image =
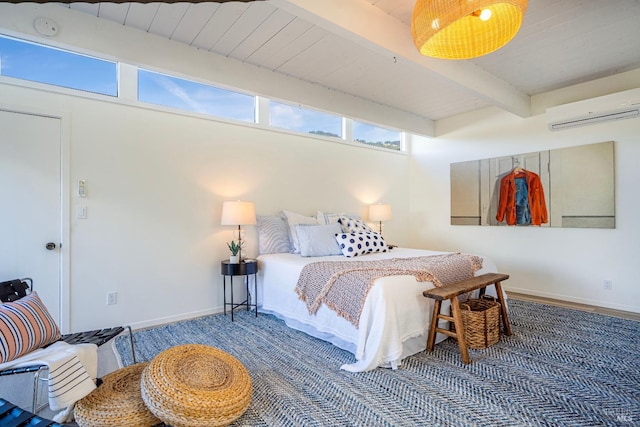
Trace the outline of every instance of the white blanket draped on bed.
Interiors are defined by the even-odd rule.
[[[5,369],[37,365],[48,365],[48,393],[49,405],[52,410],[60,410],[72,405],[96,388],[95,381],[97,373],[97,346],[93,344],[79,344],[71,345],[62,341],[58,341],[50,346],[36,350],[12,361],[0,365],[0,369]]]
[[[430,282],[417,282],[413,276],[395,276],[379,278],[372,287],[365,301],[358,329],[325,306],[321,306],[315,315],[310,315],[304,302],[300,300],[294,290],[300,273],[305,264],[320,261],[343,261],[351,259],[340,256],[316,257],[304,257],[294,254],[271,254],[259,256],[258,303],[262,311],[271,313],[283,319],[291,327],[327,341],[354,354],[356,358],[356,363],[343,365],[342,369],[354,372],[370,370],[379,366],[396,368],[406,356],[425,350],[433,300],[423,297],[422,292],[435,286]],[[373,254],[355,260],[367,260],[438,255],[444,252],[396,248],[389,253]],[[483,268],[476,275],[497,271],[494,262],[483,256]],[[439,334],[437,342],[447,337]],[[496,295],[492,287],[487,293]]]

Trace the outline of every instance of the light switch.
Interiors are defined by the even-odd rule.
[[[85,180],[79,180],[78,183],[78,196],[82,198],[86,197],[86,184]]]
[[[77,206],[76,209],[76,218],[79,219],[86,219],[87,217],[87,206],[83,206],[85,205],[81,206]]]

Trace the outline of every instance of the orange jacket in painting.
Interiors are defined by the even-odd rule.
[[[506,219],[508,225],[516,225],[516,192],[515,177],[521,177],[524,175],[528,189],[528,199],[531,218],[531,225],[540,225],[548,222],[548,217],[543,188],[540,178],[537,174],[523,169],[520,173],[513,171],[502,178],[500,182],[500,186],[499,203],[496,218],[499,223]]]

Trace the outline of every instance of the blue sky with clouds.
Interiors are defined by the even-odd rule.
[[[139,97],[141,101],[178,108],[190,111],[250,122],[254,122],[255,101],[253,96],[248,95],[217,88],[213,86],[149,71],[140,69],[138,75],[138,85]]]
[[[0,75],[113,96],[118,96],[118,78],[117,63],[13,38],[0,36]],[[176,77],[140,69],[138,75],[139,100],[150,103],[206,114],[248,122],[254,122],[255,97]],[[306,133],[319,131],[342,136],[342,117],[335,115],[317,111],[289,104],[270,101],[270,125],[300,132]],[[371,143],[400,140],[400,132],[364,123],[354,122],[354,139],[367,141]]]
[[[101,60],[94,58],[11,38],[0,37],[0,74],[6,76],[71,88],[113,96],[117,96],[117,65],[113,62]]]

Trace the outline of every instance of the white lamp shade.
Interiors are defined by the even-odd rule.
[[[369,206],[369,221],[387,221],[392,219],[392,215],[391,206],[387,204],[378,204]]]
[[[223,203],[221,219],[221,225],[251,225],[256,224],[255,206],[253,202],[243,201],[227,201]]]

